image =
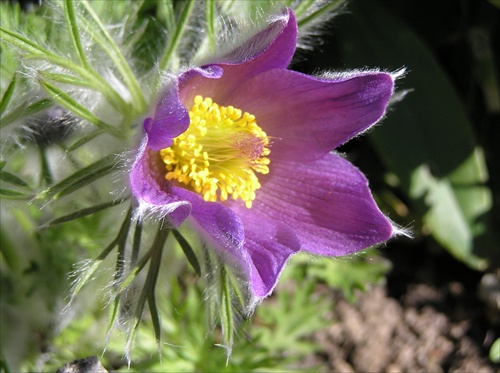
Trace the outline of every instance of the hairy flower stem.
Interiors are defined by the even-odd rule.
[[[40,185],[45,185],[49,186],[52,185],[53,180],[49,165],[47,158],[46,150],[44,147],[40,147],[39,150],[41,166]]]
[[[136,112],[140,113],[147,109],[147,103],[139,83],[128,62],[122,53],[119,47],[109,33],[99,16],[88,1],[81,1],[82,4],[90,15],[100,33],[94,33],[93,36],[99,44],[101,44],[111,59],[122,76],[131,95],[135,106]],[[88,31],[92,32],[94,28],[89,28]]]
[[[118,247],[116,267],[115,277],[115,281],[120,280],[123,276],[125,268],[125,254],[126,242],[130,227],[131,222],[132,208],[129,209],[121,227],[119,233],[117,237],[117,243]]]
[[[138,220],[136,223],[135,231],[134,232],[133,245],[130,263],[131,267],[132,267],[136,264],[140,249],[141,244],[142,230],[143,225],[142,220]]]
[[[168,45],[160,59],[159,64],[159,71],[165,71],[169,66],[172,62],[172,57],[174,56],[190,17],[195,1],[193,0],[187,0],[185,3],[176,25],[175,30],[168,44]],[[154,91],[158,92],[162,80],[158,79],[155,86]]]
[[[221,325],[223,334],[224,346],[226,350],[227,354],[227,360],[230,357],[233,343],[234,331],[234,319],[231,298],[232,300],[230,284],[227,271],[225,266],[221,264],[220,269],[220,290],[221,296],[220,303],[221,311]]]
[[[157,233],[151,246],[149,260],[150,264],[146,279],[136,306],[135,315],[135,324],[129,333],[126,350],[126,355],[130,358],[130,350],[141,320],[146,300],[148,303],[154,326],[155,334],[157,342],[160,343],[160,336],[161,332],[160,325],[160,320],[157,308],[156,309],[155,289],[159,273],[164,246],[170,232],[171,228],[163,222],[161,222]]]

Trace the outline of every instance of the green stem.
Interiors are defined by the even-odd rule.
[[[152,298],[150,294],[154,293],[159,271],[164,246],[170,231],[170,227],[163,227],[164,222],[162,221],[153,242],[151,249],[150,267],[149,268],[145,283],[141,292],[140,297],[137,303],[135,314],[136,322],[128,337],[126,349],[126,354],[128,354],[138,329],[146,301],[154,301],[154,295]],[[154,310],[155,308],[150,305],[150,310]],[[158,316],[156,315],[152,317]]]
[[[17,74],[14,74],[12,79],[10,83],[0,101],[0,115],[3,115],[4,112],[9,103],[14,91],[17,81],[16,76],[17,78]]]
[[[345,0],[333,0],[335,1],[327,2],[324,6],[308,16],[298,21],[298,25],[299,29],[305,26],[309,23],[313,21],[315,18],[320,17],[325,14],[338,8],[343,4]]]
[[[160,60],[159,67],[159,71],[166,71],[171,61],[171,59],[177,49],[187,24],[188,24],[189,18],[195,2],[194,0],[186,0],[183,8],[178,20],[173,34],[169,42],[167,47]],[[160,79],[158,79],[156,83],[154,91],[157,92],[159,89]]]
[[[13,45],[26,51],[29,55],[23,56],[27,59],[38,59],[45,60],[59,66],[67,69],[79,75],[84,79],[89,81],[89,85],[100,91],[107,100],[116,108],[125,113],[128,111],[128,105],[123,99],[110,85],[104,78],[94,71],[90,70],[58,55],[53,53],[21,35],[6,29],[0,27],[0,38]]]
[[[89,32],[91,32],[95,38],[101,45],[113,61],[118,70],[123,77],[135,104],[136,109],[139,113],[144,112],[147,108],[147,103],[140,86],[135,75],[132,71],[130,66],[117,45],[101,21],[99,17],[87,0],[83,0],[82,3],[97,25],[105,39],[105,43],[103,43],[102,38],[97,35],[97,33],[92,33],[93,29],[89,28]]]
[[[41,177],[40,184],[49,186],[52,184],[53,180],[52,176],[48,162],[45,149],[44,147],[39,147],[39,151],[41,164]]]
[[[73,0],[67,0],[63,2],[64,6],[64,11],[68,25],[69,30],[73,45],[76,51],[81,64],[88,70],[91,70],[91,67],[87,59],[81,42],[80,35],[75,15],[74,10]]]
[[[221,324],[223,335],[224,342],[224,346],[226,350],[228,360],[231,353],[233,343],[234,329],[234,322],[233,311],[231,301],[231,294],[230,283],[225,265],[221,263],[220,267],[221,305]]]
[[[121,280],[125,269],[125,251],[127,238],[131,223],[132,208],[129,208],[126,215],[121,227],[117,238],[118,250],[117,256],[115,277],[115,281]]]
[[[214,50],[215,46],[216,39],[215,34],[215,1],[213,0],[206,0],[206,18],[207,30],[209,45],[209,50],[212,51]]]
[[[50,94],[52,98],[64,107],[77,115],[82,118],[90,122],[95,125],[99,128],[113,136],[117,138],[123,138],[124,136],[123,131],[120,131],[116,128],[111,125],[106,123],[96,116],[89,110],[83,106],[75,100],[69,95],[58,87],[40,79],[40,83],[45,90]]]
[[[136,227],[135,229],[133,241],[133,245],[131,259],[131,266],[134,266],[137,261],[137,260],[139,253],[141,243],[142,229],[142,222],[143,221],[139,220],[136,223]]]
[[[109,202],[104,203],[87,208],[82,209],[70,214],[55,219],[43,225],[41,229],[51,228],[57,225],[64,223],[87,216],[115,206],[124,202],[129,198],[127,197]]]

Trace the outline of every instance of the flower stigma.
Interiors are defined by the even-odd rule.
[[[241,199],[249,209],[256,196],[255,192],[261,185],[255,173],[268,174],[270,160],[266,157],[270,154],[269,139],[264,131],[257,125],[255,116],[232,106],[218,106],[210,97],[204,98],[198,95],[194,98],[194,103],[189,112],[190,126],[184,133],[174,139],[171,147],[160,150],[160,155],[166,166],[167,173],[164,177],[168,180],[176,180],[203,196],[206,201],[225,201],[231,196],[234,200]]]

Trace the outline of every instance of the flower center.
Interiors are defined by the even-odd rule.
[[[230,195],[233,199],[242,199],[248,209],[255,198],[255,192],[261,186],[255,173],[268,174],[270,161],[266,156],[270,155],[269,140],[265,132],[257,125],[255,116],[231,106],[226,107],[220,106],[213,102],[211,98],[204,98],[196,96],[192,107],[189,112],[190,120],[190,126],[184,133],[174,139],[171,147],[163,149],[159,152],[167,171],[166,180],[176,180],[188,186],[197,193],[201,194],[206,201],[226,201]]]

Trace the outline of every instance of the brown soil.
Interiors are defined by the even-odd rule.
[[[478,287],[481,274],[472,271],[449,257],[429,258],[419,261],[406,262],[401,258],[389,255],[395,269],[389,274],[387,286],[378,286],[358,296],[355,305],[345,301],[340,295],[336,295],[337,300],[333,313],[337,322],[316,334],[315,338],[324,351],[321,358],[326,360],[330,370],[337,372],[500,372],[500,366],[491,363],[488,357],[489,346],[500,336],[497,320],[488,316],[487,307],[478,297]]]

